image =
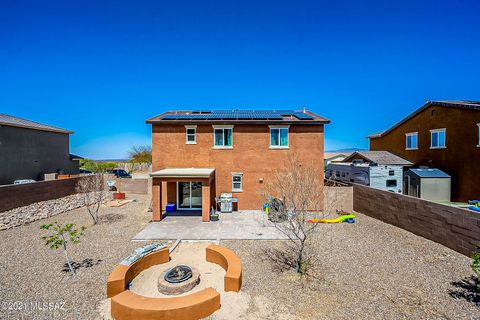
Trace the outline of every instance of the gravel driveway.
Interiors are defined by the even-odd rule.
[[[239,319],[468,319],[480,319],[480,296],[465,288],[471,275],[468,258],[440,245],[379,221],[359,214],[356,224],[320,225],[313,240],[318,261],[315,268],[315,276],[302,284],[294,273],[289,271],[279,271],[276,264],[266,257],[266,249],[283,246],[283,241],[230,240],[221,242],[238,253],[244,267],[244,274],[242,291],[248,298],[248,307]],[[100,319],[98,309],[106,294],[106,280],[112,268],[135,248],[143,244],[130,239],[147,225],[151,215],[146,212],[149,202],[148,196],[133,196],[137,201],[118,208],[102,208],[103,222],[94,227],[85,209],[77,209],[58,216],[0,232],[0,297],[1,301],[0,318],[27,319],[63,319]],[[52,221],[69,222],[87,226],[87,234],[80,244],[71,247],[70,257],[81,265],[74,277],[62,271],[64,260],[61,251],[51,251],[42,243],[40,225]],[[49,302],[53,303],[52,308],[61,308],[54,313],[42,305]],[[16,308],[29,305],[29,310],[5,310],[9,307]],[[214,314],[210,319],[223,319]]]

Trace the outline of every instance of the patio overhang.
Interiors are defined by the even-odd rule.
[[[216,169],[210,168],[166,168],[168,169],[163,169],[152,173],[149,175],[153,178],[210,178],[214,173]]]
[[[192,182],[201,183],[201,204],[202,221],[206,222],[210,221],[210,208],[215,205],[215,168],[167,168],[150,173],[152,184],[152,221],[161,221],[168,202],[175,202],[177,191],[177,185],[181,182],[190,182],[190,188]]]

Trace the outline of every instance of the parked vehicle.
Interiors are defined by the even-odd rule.
[[[117,178],[132,178],[132,176],[127,172],[123,169],[111,169],[113,170],[109,170],[108,173],[114,174]]]
[[[25,184],[37,182],[35,180],[29,179],[19,179],[21,180],[16,180],[15,179],[14,184]]]
[[[80,168],[79,171],[80,174],[85,175],[92,175],[93,173],[92,171]]]

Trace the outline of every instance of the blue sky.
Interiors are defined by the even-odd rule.
[[[424,103],[425,99],[459,99],[480,100],[480,34],[480,1],[157,1],[4,1],[0,1],[0,112],[75,130],[71,138],[71,152],[90,158],[122,158],[133,144],[149,144],[151,130],[144,120],[169,109],[222,107],[300,108],[304,105],[332,121],[326,128],[326,150],[353,147],[368,148],[366,135],[385,129]]]

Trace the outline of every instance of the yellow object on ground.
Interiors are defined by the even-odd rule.
[[[356,216],[352,214],[347,214],[349,215],[343,215],[337,218],[333,219],[314,219],[308,220],[308,222],[317,223],[339,223],[343,222],[348,219],[355,219]]]

